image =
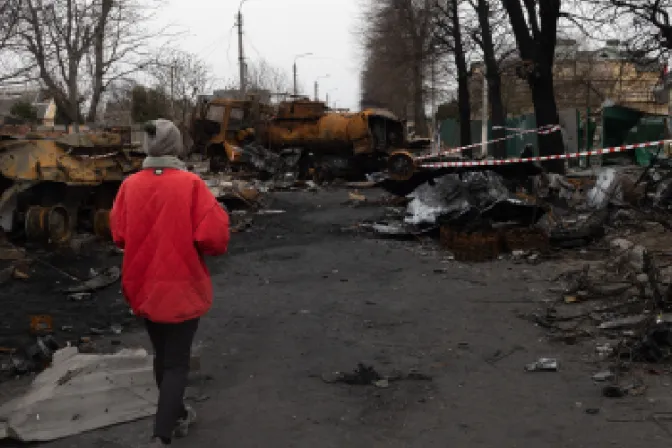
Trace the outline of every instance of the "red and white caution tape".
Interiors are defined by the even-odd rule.
[[[535,133],[539,135],[544,135],[562,130],[559,125],[550,125],[534,129],[526,130],[497,139],[490,140],[485,142],[487,145],[508,140],[522,135]],[[469,145],[445,150],[433,155],[431,154],[416,157],[416,160],[420,161],[432,158],[459,153],[467,149],[482,147],[483,143],[478,143]]]
[[[651,142],[607,148],[597,150],[574,153],[546,156],[542,156],[526,158],[515,158],[495,160],[470,161],[460,162],[429,162],[418,165],[423,168],[437,168],[460,167],[491,166],[531,162],[538,162],[569,159],[613,153],[618,153],[636,149],[662,145],[666,144],[670,140],[660,140]]]

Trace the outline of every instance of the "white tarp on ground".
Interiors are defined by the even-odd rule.
[[[405,223],[413,225],[428,224],[435,224],[438,217],[443,214],[459,211],[463,211],[469,208],[469,204],[464,195],[464,188],[458,174],[448,174],[429,182],[421,185],[408,195],[408,198],[412,199],[407,208],[405,219]]]
[[[37,376],[26,394],[0,406],[0,439],[7,438],[27,442],[40,442],[49,441],[104,427],[148,417],[155,413],[159,393],[155,386],[152,369],[153,358],[143,349],[132,350],[127,349],[113,355],[79,354],[74,346],[57,351],[52,366]]]
[[[621,179],[616,169],[612,168],[603,168],[599,173],[594,187],[588,191],[587,198],[587,203],[590,208],[597,209],[605,208],[612,201],[623,201],[623,194],[621,182]]]

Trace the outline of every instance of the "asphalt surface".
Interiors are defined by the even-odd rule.
[[[552,265],[533,266],[506,261],[469,265],[442,259],[440,253],[416,243],[384,241],[346,229],[361,220],[381,215],[380,208],[353,208],[342,205],[348,193],[336,192],[275,194],[271,208],[287,210],[285,214],[257,217],[251,232],[233,235],[230,255],[210,261],[216,293],[215,305],[198,332],[202,367],[211,379],[200,385],[201,400],[195,404],[200,420],[188,438],[173,445],[179,447],[299,447],[304,448],[489,447],[668,447],[671,426],[662,419],[656,424],[652,411],[672,411],[664,386],[646,396],[619,400],[601,398],[600,387],[591,382],[590,344],[568,346],[549,342],[542,330],[516,316],[548,298],[548,279],[555,271]],[[45,445],[51,448],[142,446],[150,434],[150,419],[77,436]],[[433,381],[410,380],[391,383],[389,388],[324,383],[322,373],[353,370],[361,361],[383,373],[416,371],[432,376]],[[524,365],[539,358],[550,356],[560,359],[559,372],[525,373]]]

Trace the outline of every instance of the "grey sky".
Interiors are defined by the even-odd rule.
[[[314,81],[318,76],[331,75],[326,79],[320,79],[320,95],[323,100],[326,92],[330,91],[330,98],[337,101],[337,106],[358,110],[360,65],[359,60],[359,48],[353,35],[360,13],[357,0],[246,0],[243,6],[244,36],[246,57],[252,60],[262,57],[274,66],[284,69],[290,77],[295,55],[311,52],[315,56],[299,59],[297,64],[300,85],[304,87],[302,94],[309,94],[312,98]],[[167,0],[167,7],[160,13],[160,22],[170,22],[186,32],[185,36],[180,38],[177,45],[183,49],[198,54],[208,63],[221,86],[223,79],[237,79],[237,35],[233,27],[240,0]]]

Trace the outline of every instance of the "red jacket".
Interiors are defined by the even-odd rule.
[[[110,216],[110,226],[115,244],[124,250],[122,270],[122,290],[135,315],[162,323],[175,323],[203,316],[211,308],[213,293],[211,279],[202,255],[218,255],[226,253],[230,236],[229,229],[229,217],[202,180],[194,174],[174,169],[164,169],[160,171],[146,169],[126,179],[119,188]]]

